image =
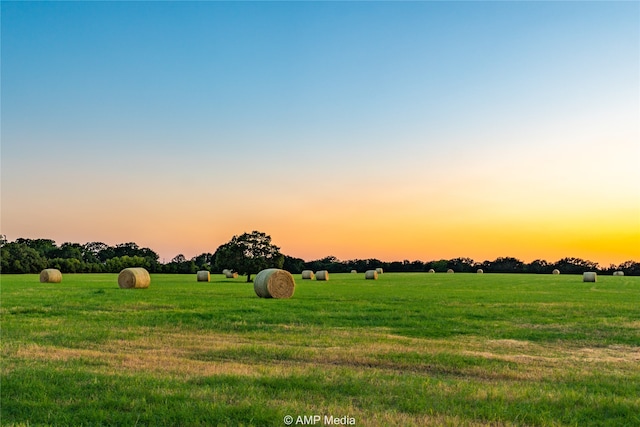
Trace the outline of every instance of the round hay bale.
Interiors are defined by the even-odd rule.
[[[383,269],[381,268],[376,268],[375,271],[379,274],[383,274]]]
[[[614,273],[613,271],[613,276],[624,276],[624,272],[622,271],[615,271]]]
[[[41,271],[39,278],[40,283],[60,283],[62,280],[62,273],[57,269],[49,268]]]
[[[484,273],[482,269],[478,269],[477,272],[477,274],[483,274]]]
[[[448,268],[447,273],[454,273],[454,270],[453,269],[449,269]]]
[[[282,299],[289,298],[294,294],[295,286],[295,282],[293,277],[288,271],[275,268],[271,268],[260,271],[255,277],[254,282],[254,290],[257,295],[262,298],[275,298]]]
[[[328,281],[329,279],[329,272],[326,270],[320,270],[322,271],[317,271],[315,276],[317,281]]]
[[[583,275],[583,282],[597,282],[597,274],[594,272],[584,272]]]
[[[302,279],[308,280],[312,280],[314,277],[314,272],[311,270],[306,270],[302,271]]]
[[[223,269],[222,272],[222,274],[226,276],[227,274],[231,273],[231,270],[227,269]]]
[[[557,269],[554,269],[552,272],[552,274],[557,275],[561,274],[559,273],[561,272]]]
[[[357,270],[353,269],[355,270],[351,270],[352,275],[353,274],[357,274]]]
[[[365,272],[365,279],[370,280],[377,280],[378,278],[378,272],[375,270],[369,270]]]
[[[210,280],[210,272],[206,270],[202,270],[197,272],[197,281],[200,282],[209,282]]]
[[[133,288],[137,289],[144,288],[148,288],[150,284],[151,280],[150,276],[147,270],[143,268],[125,268],[119,273],[118,278],[118,284],[120,288],[125,289],[129,289]]]
[[[238,273],[236,272],[231,272],[230,270],[226,270],[225,277],[230,279],[234,279],[238,277]]]
[[[430,269],[429,268],[428,273],[435,273],[435,270],[434,269]]]

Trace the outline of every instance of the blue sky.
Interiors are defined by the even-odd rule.
[[[309,258],[325,256],[429,259],[448,256],[546,258],[573,256],[620,262],[640,254],[640,201],[638,161],[640,4],[629,2],[2,2],[2,232],[10,237],[49,237],[59,241],[133,241],[157,249],[168,258],[181,252],[189,256],[214,249],[233,235],[256,228],[268,233],[291,255]],[[601,227],[601,252],[575,236]],[[492,233],[513,235],[516,228],[524,234],[518,241],[504,237],[485,251],[483,242]],[[331,229],[311,244],[298,237]],[[538,227],[548,228],[550,239],[537,241]],[[593,209],[584,210],[585,200],[598,200]],[[447,244],[452,233],[461,235]]]

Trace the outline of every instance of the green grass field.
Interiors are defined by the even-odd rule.
[[[585,426],[640,426],[640,277],[599,277],[597,283],[583,283],[580,276],[558,275],[384,274],[376,281],[365,281],[362,274],[332,274],[329,282],[302,281],[297,275],[295,296],[289,300],[258,299],[243,277],[233,280],[214,274],[210,283],[197,283],[194,275],[153,275],[149,290],[120,290],[115,274],[65,274],[62,284],[40,284],[37,275],[1,275],[1,425],[6,426],[170,425],[175,426],[284,426],[286,416],[324,426],[327,415],[362,426],[486,425]]]

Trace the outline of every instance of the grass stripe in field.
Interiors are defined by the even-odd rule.
[[[265,300],[256,297],[250,284],[213,275],[211,282],[197,282],[192,275],[153,275],[149,290],[123,290],[117,287],[117,274],[65,275],[62,284],[40,284],[36,275],[1,276],[2,362],[2,425],[135,425],[281,425],[284,414],[309,414],[350,415],[363,425],[640,425],[640,312],[640,277],[599,277],[598,283],[583,283],[580,276],[402,274],[385,273],[376,281],[366,281],[362,275],[332,274],[330,282],[298,281],[294,297],[289,300]]]

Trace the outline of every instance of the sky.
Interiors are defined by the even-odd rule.
[[[285,255],[311,260],[331,255],[340,259],[431,260],[468,257],[480,262],[508,256],[526,261],[579,257],[607,266],[640,257],[640,2],[473,1],[375,2],[1,2],[1,233],[9,238],[50,238],[58,243],[100,241],[112,245],[129,241],[155,250],[166,263],[179,253],[189,258],[215,249],[236,235],[257,230],[268,234]]]

